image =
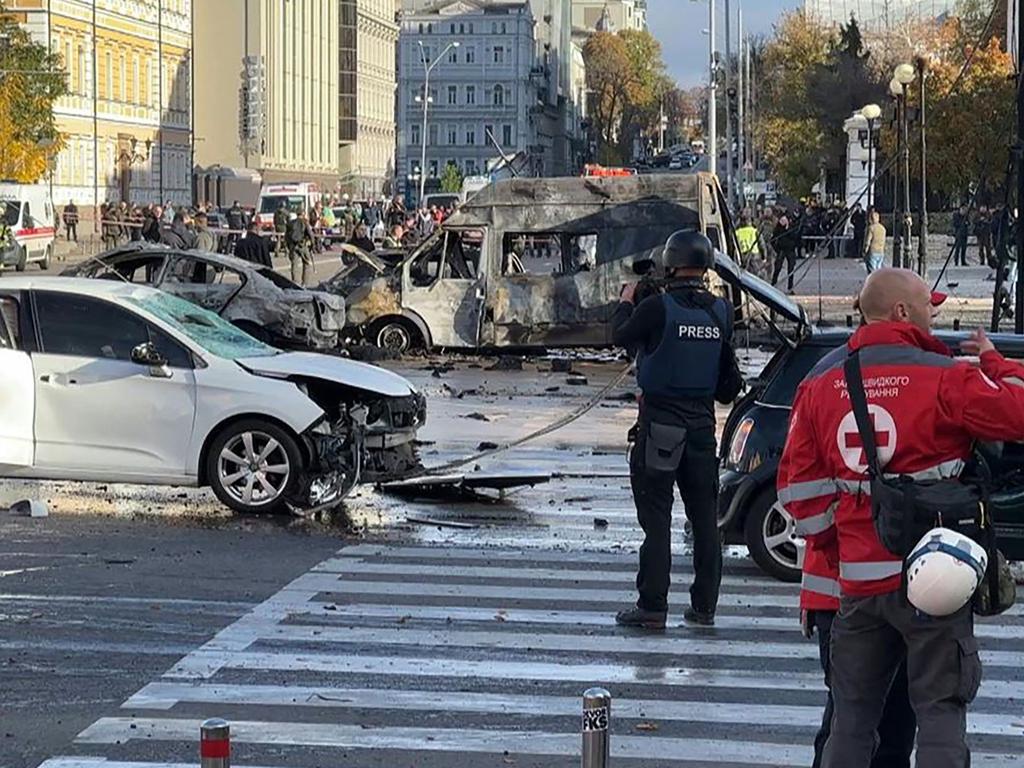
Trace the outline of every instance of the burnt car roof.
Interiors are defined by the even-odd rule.
[[[192,256],[216,265],[227,267],[243,272],[255,274],[270,280],[264,273],[270,269],[233,256],[208,251],[196,250],[185,250],[158,243],[128,243],[113,249],[102,252],[93,257],[73,265],[62,271],[62,275],[75,275],[92,261],[104,261],[122,255],[164,254],[165,255],[176,254]],[[296,289],[301,286],[292,283]]]

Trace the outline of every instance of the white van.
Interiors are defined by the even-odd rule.
[[[4,268],[14,267],[18,271],[24,271],[29,263],[39,263],[42,269],[48,269],[53,259],[56,232],[54,210],[48,188],[43,185],[26,185],[0,182],[0,207],[3,217],[2,226],[5,236],[0,253],[0,265]]]
[[[264,184],[261,188],[256,208],[256,213],[261,230],[273,230],[274,213],[284,204],[290,212],[298,213],[301,209],[308,212],[322,199],[323,193],[317,183],[300,182],[290,183]]]

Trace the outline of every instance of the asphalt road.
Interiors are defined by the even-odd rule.
[[[304,571],[336,550],[341,543],[337,533],[273,521],[231,520],[215,522],[166,518],[128,519],[72,515],[37,519],[15,518],[3,513],[0,521],[0,767],[30,768],[53,754],[68,754],[71,741],[101,713],[114,714],[123,700]]]

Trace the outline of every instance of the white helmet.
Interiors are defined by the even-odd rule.
[[[969,537],[946,528],[931,529],[916,545],[907,560],[907,598],[913,606],[927,615],[938,617],[951,615],[968,603],[985,574],[988,562],[987,552]]]

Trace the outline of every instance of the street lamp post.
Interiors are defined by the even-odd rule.
[[[900,191],[901,175],[897,169],[893,167],[893,250],[892,265],[897,268],[901,266],[902,242],[902,220],[901,203],[902,199]],[[897,150],[897,156],[901,156],[903,151],[903,133],[901,129],[905,105],[903,101],[903,86],[894,78],[889,85],[890,94],[894,97]]]
[[[908,98],[910,84],[918,77],[914,66],[909,64],[900,64],[894,70],[894,80],[900,84],[902,92],[902,122],[901,126],[902,138],[903,186],[903,216],[900,226],[902,230],[902,240],[901,267],[910,269],[911,261],[912,218],[911,207],[910,169],[909,111]]]
[[[417,203],[421,206],[425,195],[426,169],[426,156],[428,125],[428,112],[429,104],[432,100],[430,96],[429,85],[430,75],[436,65],[441,62],[449,50],[460,48],[460,43],[456,41],[450,43],[442,50],[434,61],[428,63],[422,41],[417,41],[420,49],[420,53],[425,75],[422,95],[416,98],[423,103],[423,111],[421,141],[421,162],[419,171],[420,179],[419,197]]]
[[[709,43],[709,69],[710,73],[709,82],[708,113],[708,146],[704,149],[709,159],[709,170],[711,174],[717,175],[717,93],[718,55],[716,49],[716,17],[715,0],[709,0],[709,25],[708,29]]]
[[[926,131],[926,81],[928,62],[924,56],[918,56],[915,61],[919,90],[919,133],[921,174],[920,205],[920,228],[918,248],[918,273],[923,277],[927,276],[927,250],[928,230],[927,191],[927,154]]]
[[[867,175],[868,179],[866,191],[866,208],[869,209],[873,206],[873,192],[874,182],[873,177],[874,173],[873,164],[875,152],[875,128],[876,122],[881,115],[881,108],[876,104],[867,104],[861,111],[861,115],[865,118],[867,125],[867,149],[868,153],[867,164]]]

